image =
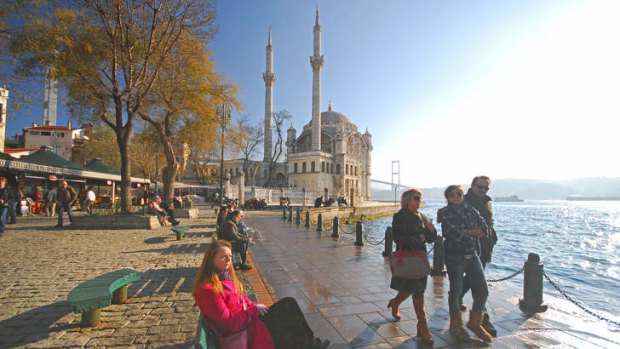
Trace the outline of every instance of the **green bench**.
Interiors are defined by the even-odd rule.
[[[127,298],[127,289],[129,284],[141,278],[141,273],[131,269],[124,269],[108,273],[83,282],[71,291],[68,296],[68,302],[76,313],[81,313],[81,327],[96,327],[99,323],[100,313],[101,309],[112,304],[121,304],[125,302]]]
[[[189,226],[176,226],[171,228],[171,230],[176,234],[176,238],[177,240],[181,240],[188,232],[190,228]]]
[[[219,349],[215,335],[211,329],[202,312],[200,312],[197,331],[195,339],[195,348],[200,349]],[[258,303],[258,298],[255,293],[251,292],[252,293],[247,293],[248,298],[254,302]]]

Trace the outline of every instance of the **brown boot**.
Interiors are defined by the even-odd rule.
[[[460,342],[469,342],[470,338],[469,334],[465,330],[463,326],[461,314],[450,314],[450,321],[449,332]]]
[[[430,333],[427,323],[424,311],[424,297],[418,297],[413,299],[413,303],[415,312],[418,320],[417,325],[417,337],[421,338],[423,342],[431,344],[433,343],[433,339]]]
[[[470,318],[466,326],[466,327],[474,332],[476,336],[486,342],[492,342],[492,338],[490,334],[481,326],[482,322],[482,312],[478,311],[470,310]]]

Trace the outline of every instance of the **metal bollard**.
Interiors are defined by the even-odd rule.
[[[335,216],[333,220],[332,233],[332,238],[338,238],[339,236],[339,221],[337,216]]]
[[[433,267],[431,271],[431,276],[446,276],[446,271],[444,267],[445,261],[443,246],[443,236],[437,236],[434,243],[433,252]]]
[[[296,214],[295,223],[296,225],[300,225],[301,223],[301,209],[298,207],[296,210]]]
[[[540,261],[540,256],[534,253],[528,254],[528,259],[524,264],[524,298],[519,300],[519,308],[525,313],[535,313],[547,311],[548,306],[543,303],[543,265]]]
[[[322,214],[320,213],[319,212],[317,219],[317,226],[316,231],[318,232],[322,232],[323,230]]]
[[[358,221],[356,224],[356,239],[355,246],[362,246],[364,245],[363,240],[363,225],[361,221]]]
[[[288,221],[290,223],[292,223],[293,215],[292,207],[290,206],[289,205],[288,212],[289,210]]]
[[[283,214],[282,219],[285,220],[286,220],[286,207],[283,207]]]
[[[305,227],[308,228],[310,227],[310,215],[309,211],[310,210],[306,211],[305,222]]]
[[[393,244],[392,226],[388,226],[386,229],[385,234],[385,243],[384,252],[382,253],[383,257],[386,257],[391,256]]]

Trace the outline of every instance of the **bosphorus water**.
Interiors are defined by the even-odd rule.
[[[540,256],[546,274],[572,298],[587,308],[601,315],[610,314],[616,316],[620,313],[620,246],[620,201],[578,202],[570,201],[527,201],[520,202],[494,202],[495,226],[499,240],[494,250],[492,263],[487,265],[486,276],[488,280],[506,276],[520,269],[527,258],[528,253],[535,253]],[[365,227],[369,240],[378,241],[383,238],[386,227],[391,224],[391,216],[371,222],[366,222]],[[428,200],[421,211],[433,219],[440,234],[442,229],[435,219],[437,210],[445,205],[445,200]],[[563,297],[544,279],[544,294],[551,294],[556,297]],[[522,288],[523,275],[507,280]]]

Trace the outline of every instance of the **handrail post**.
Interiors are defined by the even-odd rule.
[[[296,213],[295,224],[298,225],[302,224],[301,223],[301,209],[298,207],[297,206]]]
[[[290,205],[288,208],[289,213],[288,218],[288,222],[291,223],[292,223],[293,213],[292,208]]]
[[[445,276],[446,272],[444,267],[445,261],[443,246],[443,236],[437,236],[434,243],[433,252],[433,267],[430,275],[437,276]]]
[[[306,211],[305,222],[305,227],[308,228],[310,227],[310,214],[309,210]]]
[[[318,232],[322,232],[323,230],[323,226],[322,215],[323,214],[319,213],[317,219],[317,226],[316,231]]]
[[[337,216],[335,216],[333,220],[332,233],[332,238],[338,238],[339,236],[339,221]]]
[[[363,225],[361,221],[358,221],[356,224],[356,239],[355,246],[362,246],[364,245],[363,240]]]
[[[530,253],[527,260],[524,264],[524,298],[519,300],[519,308],[525,313],[537,313],[546,311],[548,306],[543,303],[543,265],[540,261],[540,256],[534,253]]]

